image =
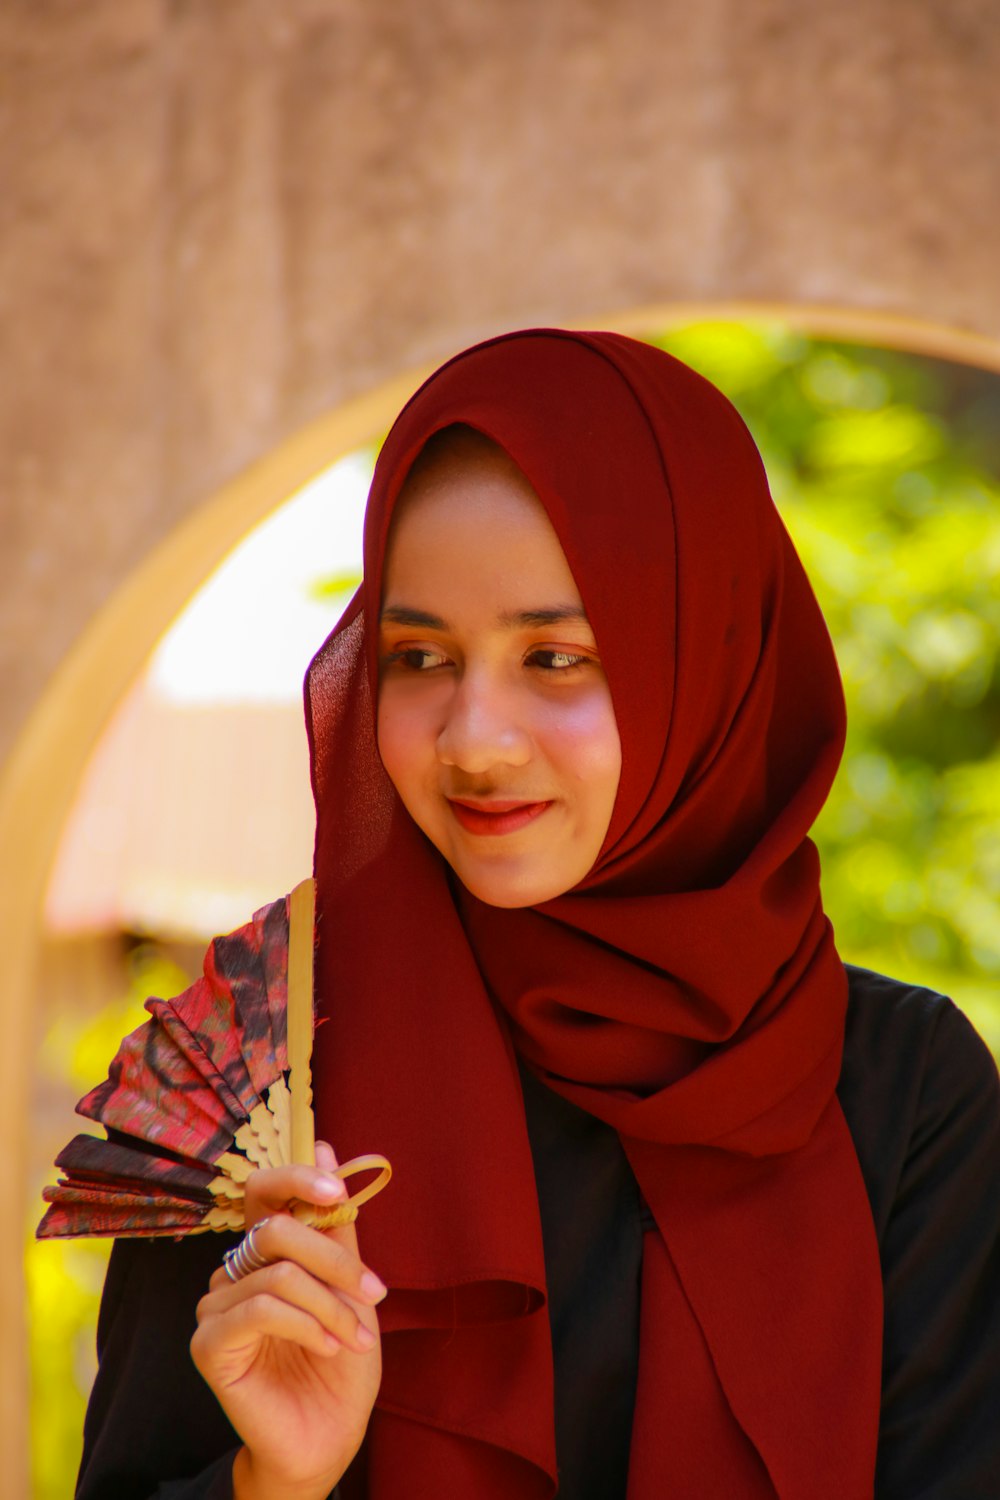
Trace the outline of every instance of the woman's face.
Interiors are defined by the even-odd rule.
[[[409,814],[475,896],[494,907],[521,907],[551,899],[575,886],[591,870],[609,826],[621,769],[620,743],[609,688],[577,587],[552,525],[526,477],[501,450],[472,437],[454,439],[446,450],[412,474],[395,513],[386,556],[379,647],[378,743],[383,764]]]

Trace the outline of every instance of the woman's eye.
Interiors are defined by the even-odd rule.
[[[530,659],[533,665],[538,666],[547,671],[564,672],[583,666],[589,662],[590,658],[584,655],[558,650],[540,650],[532,651]]]
[[[445,663],[447,659],[440,653],[424,648],[402,648],[384,656],[381,663],[384,668],[397,665],[414,672],[423,672]]]

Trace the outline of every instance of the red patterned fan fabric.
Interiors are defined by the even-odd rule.
[[[77,1112],[105,1126],[110,1138],[78,1134],[55,1159],[64,1176],[42,1194],[50,1205],[37,1231],[38,1238],[90,1235],[147,1236],[239,1227],[242,1221],[242,1183],[254,1165],[282,1161],[287,1137],[287,986],[289,931],[288,900],[283,898],[258,911],[250,923],[210,944],[202,976],[178,998],[145,1002],[152,1018],[124,1039],[104,1081],[77,1104]]]

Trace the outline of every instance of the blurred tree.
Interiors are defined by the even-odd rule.
[[[728,394],[748,423],[762,452],[774,495],[813,582],[836,644],[848,699],[849,733],[844,765],[815,832],[823,860],[826,902],[846,958],[953,993],[1000,1052],[1000,458],[1000,378],[985,372],[913,355],[804,337],[781,325],[706,323],[670,331],[655,341],[698,369]]]

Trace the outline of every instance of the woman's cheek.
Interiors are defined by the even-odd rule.
[[[384,689],[380,695],[377,719],[377,742],[378,750],[387,774],[398,788],[400,775],[405,772],[405,757],[406,735],[401,731],[399,707],[390,689]]]
[[[401,693],[388,686],[380,696],[377,720],[377,741],[380,756],[387,773],[405,802],[409,788],[426,776],[428,765],[435,757],[435,736],[427,696]]]
[[[574,703],[568,712],[564,711],[549,726],[552,757],[558,761],[564,773],[581,786],[590,787],[603,802],[616,794],[621,768],[621,744],[615,717],[607,687],[603,685]]]

